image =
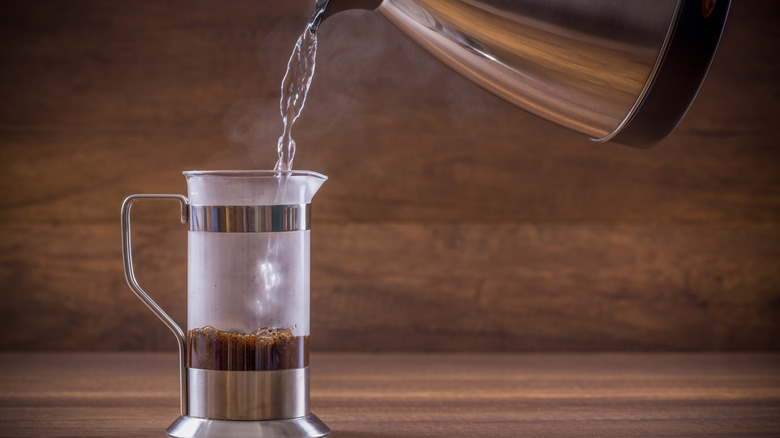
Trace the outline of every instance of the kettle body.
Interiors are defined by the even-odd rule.
[[[319,5],[324,7],[320,20],[342,10],[353,8],[374,9],[433,56],[481,87],[527,111],[563,126],[585,134],[595,141],[612,141],[638,147],[653,145],[670,133],[682,118],[695,97],[713,58],[728,14],[730,0],[526,0],[319,0]]]

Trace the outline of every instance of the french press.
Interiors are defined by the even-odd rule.
[[[310,257],[311,199],[327,178],[319,173],[307,171],[186,171],[188,196],[173,194],[145,194],[128,196],[122,207],[123,258],[126,278],[131,289],[173,332],[179,344],[180,362],[181,414],[165,432],[172,437],[320,437],[328,435],[331,430],[309,409]],[[132,205],[140,199],[170,199],[180,201],[182,222],[188,226],[187,334],[142,290],[135,277],[131,247],[130,213]]]

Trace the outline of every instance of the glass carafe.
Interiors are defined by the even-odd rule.
[[[184,171],[189,195],[132,195],[125,200],[122,210],[123,250],[126,277],[131,289],[174,333],[179,343],[181,367],[181,416],[165,431],[172,437],[254,436],[307,437],[326,436],[330,430],[309,410],[310,234],[312,198],[327,177],[307,171]],[[187,333],[183,331],[139,286],[133,271],[130,231],[130,207],[139,199],[174,199],[181,203],[182,223],[188,224],[188,258]]]

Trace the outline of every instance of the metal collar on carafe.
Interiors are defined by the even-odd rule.
[[[613,141],[630,146],[645,147],[663,139],[675,128],[693,101],[713,59],[729,10],[731,0],[341,0],[318,0],[314,28],[330,16],[347,9],[374,9],[435,57],[473,82],[502,98],[540,117],[585,134],[595,141]]]

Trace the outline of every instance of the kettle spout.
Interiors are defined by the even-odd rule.
[[[382,2],[382,0],[316,0],[315,7],[315,11],[309,23],[309,28],[311,32],[316,32],[319,25],[323,20],[339,12],[346,10],[352,9],[375,10]]]

